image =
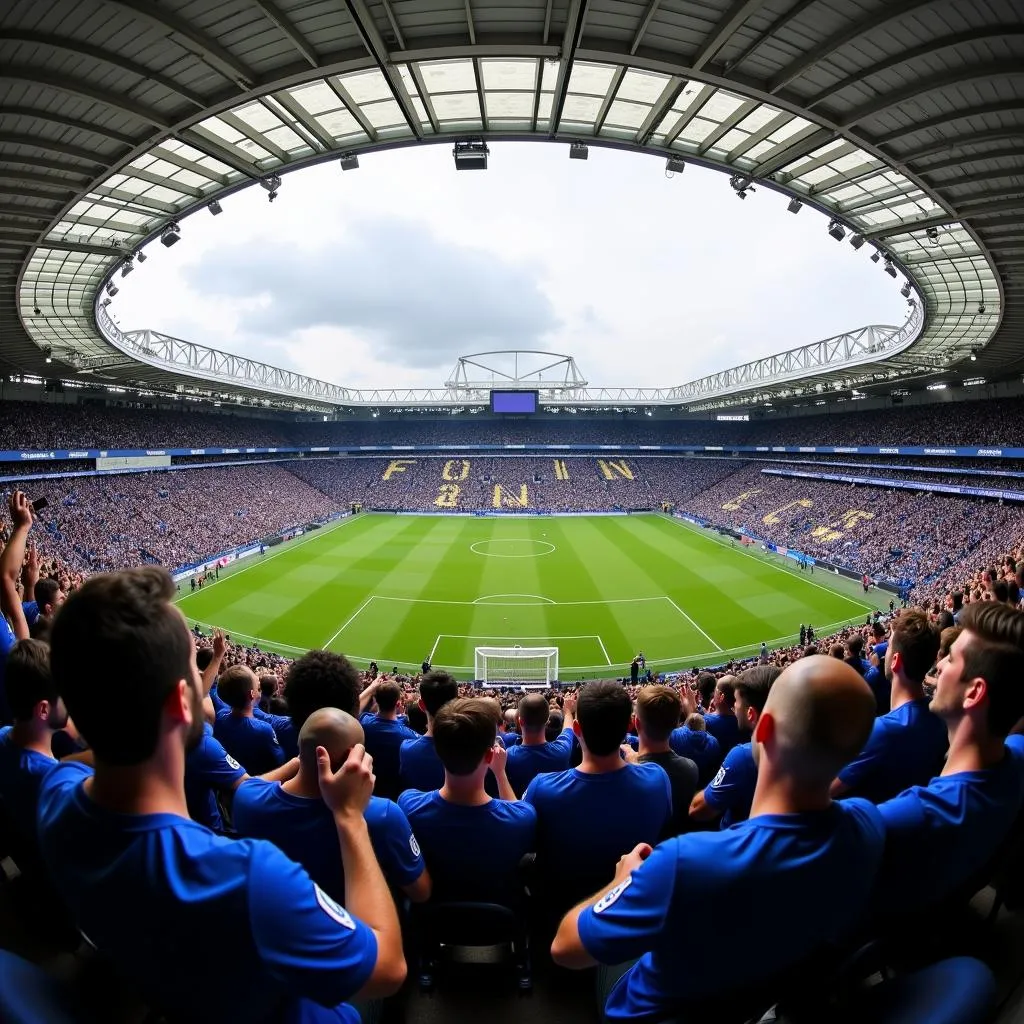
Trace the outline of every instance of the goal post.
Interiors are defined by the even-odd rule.
[[[559,649],[555,647],[501,647],[485,646],[475,648],[475,678],[486,688],[507,687],[544,688],[558,679],[558,659]]]

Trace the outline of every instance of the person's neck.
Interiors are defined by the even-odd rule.
[[[292,796],[311,799],[319,799],[321,795],[318,778],[315,773],[304,772],[300,764],[299,772],[290,779],[281,783],[282,790]]]
[[[427,724],[426,729],[425,736],[433,738],[434,718],[428,714],[427,717]]]
[[[661,741],[655,741],[646,736],[642,732],[639,734],[638,755],[643,756],[654,754],[659,754],[670,753],[671,749],[668,738]]]
[[[890,710],[894,711],[910,702],[923,699],[924,695],[923,685],[894,673],[891,683],[891,691]]]
[[[463,806],[480,806],[490,802],[492,798],[485,792],[483,776],[475,773],[470,776],[454,776],[446,771],[444,784],[440,790],[441,797],[448,802]]]
[[[827,782],[817,788],[801,785],[788,776],[774,774],[769,766],[762,764],[759,769],[755,792],[749,817],[752,819],[761,815],[785,815],[816,812],[828,809],[832,803]]]
[[[390,721],[397,721],[398,717],[397,709],[392,709],[389,711],[378,710],[377,715],[377,720]]]
[[[627,763],[623,760],[619,750],[607,755],[598,756],[591,753],[584,748],[582,760],[577,770],[586,774],[603,774],[612,772],[625,768]]]
[[[718,707],[720,708],[714,709],[712,713],[717,715],[720,717],[735,717],[734,709],[723,706]]]
[[[52,739],[53,731],[44,726],[40,727],[34,722],[17,722],[13,725],[11,734],[14,744],[23,749],[41,754],[48,757],[52,758]]]
[[[963,772],[982,771],[993,767],[1002,761],[1005,755],[1004,738],[993,737],[979,729],[970,717],[965,716],[956,723],[951,723],[948,730],[949,740],[949,749],[946,762],[941,775],[948,776]]]
[[[184,788],[184,752],[163,754],[158,753],[148,761],[134,766],[113,766],[97,761],[94,775],[85,781],[86,793],[91,800],[106,810],[121,814],[138,815],[169,814],[184,818],[189,818]]]
[[[238,717],[253,718],[253,706],[250,705],[246,707],[232,710],[233,714]]]
[[[545,731],[543,727],[536,730],[531,730],[524,728],[521,733],[521,745],[525,747],[528,746],[540,746],[545,745],[547,741]]]

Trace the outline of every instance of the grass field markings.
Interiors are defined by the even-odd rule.
[[[533,603],[521,602],[511,602],[494,605],[501,607],[527,607],[539,604],[543,604],[554,605],[558,603],[553,600],[540,595],[518,594],[497,594],[495,595],[486,595],[476,599],[470,603],[475,605],[490,604],[494,599],[499,598],[521,597],[530,598]]]
[[[742,555],[755,559],[761,564],[766,564],[793,577],[801,580],[805,583],[840,598],[865,610],[875,611],[875,606],[863,602],[846,594],[808,578],[807,574],[792,570],[785,566],[758,556],[742,547],[738,547],[728,543],[716,536],[712,536],[703,531],[699,531],[686,522],[675,517],[659,513],[657,518],[669,521],[693,534],[700,536]]]
[[[601,637],[599,635],[597,639],[600,646],[603,654],[608,665],[610,668],[612,666],[612,662],[608,654],[605,646]]]
[[[510,558],[535,558],[551,554],[556,550],[556,546],[550,542],[528,538],[495,538],[489,540],[477,541],[470,545],[470,551],[480,556],[487,557]],[[530,554],[513,554],[509,555],[477,550],[478,545],[484,545],[506,543],[518,544],[523,542],[546,545],[549,550],[541,551]]]
[[[281,555],[295,550],[309,542],[332,534],[342,526],[347,525],[358,520],[363,517],[350,515],[342,518],[339,522],[324,531],[312,531],[296,544],[285,542],[281,545],[279,550],[268,556],[250,556],[251,562],[238,570],[225,573],[224,579],[216,579],[211,583],[205,584],[204,587],[177,597],[175,603],[179,604],[190,598],[207,591],[213,587],[229,579],[235,578],[252,568],[266,563]]]
[[[609,599],[605,600],[557,601],[550,599],[544,599],[545,603],[558,606],[573,606],[619,604],[643,603],[667,600],[664,594],[654,597]],[[477,605],[479,599],[470,601],[462,600],[413,598],[381,595],[373,595],[375,600],[409,603],[421,603],[445,605],[470,606]],[[492,603],[489,607],[531,607],[520,602],[511,602],[506,604]],[[493,595],[497,596],[513,596],[511,595]]]
[[[670,603],[677,612],[681,615],[706,639],[719,651],[724,650],[721,646],[717,644],[715,640],[696,623],[694,619],[690,616],[672,599],[666,595],[664,599]]]
[[[369,595],[364,601],[337,631],[324,643],[323,648],[327,650],[334,641],[359,615],[374,599],[374,595]]]
[[[435,640],[435,641],[426,660],[432,665],[435,652],[440,643],[442,636],[440,633]]]

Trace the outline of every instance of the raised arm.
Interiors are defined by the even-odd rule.
[[[12,532],[8,543],[0,557],[0,607],[10,622],[16,639],[28,639],[30,634],[17,585],[25,558],[26,543],[32,520],[31,507],[24,492],[16,491],[11,495],[9,506],[12,523]]]

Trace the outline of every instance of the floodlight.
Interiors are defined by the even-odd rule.
[[[900,290],[900,294],[905,298],[909,299],[911,291],[909,281],[902,286]]]
[[[346,171],[358,169],[359,163],[357,155],[353,153],[344,153],[340,159],[340,166],[343,171]]]
[[[734,190],[740,199],[745,199],[747,191],[755,191],[752,185],[752,178],[736,174],[730,177],[729,181],[730,185]]]
[[[926,235],[931,245],[938,245],[938,228],[933,226],[926,229]]]
[[[454,145],[453,154],[456,170],[482,170],[487,169],[489,150],[485,142],[479,139],[457,141]]]
[[[569,151],[569,158],[573,160],[587,160],[589,155],[589,149],[586,143],[577,141],[571,143]]]
[[[221,205],[218,200],[213,200],[208,205],[209,212],[214,216],[219,215],[222,211]]]
[[[885,263],[884,268],[885,273],[895,279],[897,276],[897,272],[895,268],[891,262],[887,259]]]
[[[850,237],[850,243],[854,250],[859,250],[863,245],[865,241],[863,235],[856,233]]]
[[[180,239],[180,228],[177,222],[171,221],[162,232],[160,240],[165,247],[170,247],[176,244]]]
[[[52,348],[49,346],[45,346],[43,349],[44,358],[46,363],[49,364],[52,362]]]
[[[117,295],[119,291],[118,287],[110,280],[107,285],[107,290],[108,294],[112,297]]]
[[[828,231],[829,235],[837,241],[841,241],[845,238],[846,230],[838,219],[833,219],[829,222]]]
[[[788,203],[787,210],[792,214],[797,214],[801,210],[803,205],[802,201],[796,198],[792,198]]]
[[[121,271],[122,278],[126,277],[134,270],[134,264],[130,258],[124,262]]]
[[[683,173],[687,163],[682,159],[678,157],[668,157],[666,163],[666,173]]]
[[[140,263],[144,263],[148,258],[144,251],[138,251],[134,254],[134,258]]]
[[[980,316],[986,313],[986,308],[983,303],[979,304],[977,312]]]
[[[873,263],[877,263],[880,258],[880,254],[878,250],[876,250],[871,254],[870,258]]]
[[[34,307],[33,312],[34,316],[38,316],[42,315],[42,310],[38,307]]]
[[[970,352],[970,361],[977,361],[978,347],[973,347]]]

